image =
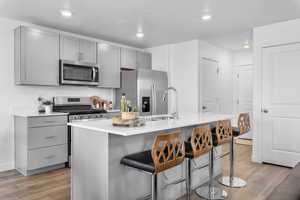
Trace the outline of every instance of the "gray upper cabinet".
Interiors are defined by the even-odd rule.
[[[82,39],[80,39],[79,42],[79,51],[80,61],[88,63],[91,63],[96,64],[97,62],[97,44],[96,42]]]
[[[59,83],[59,34],[55,32],[47,31],[39,29],[21,26],[16,29],[14,34],[15,38],[15,80],[16,84],[44,85],[57,86]]]
[[[152,54],[147,52],[142,52],[138,51],[137,54],[137,68],[140,69],[140,68],[143,69],[152,69]]]
[[[138,68],[136,67],[137,61],[137,51],[133,50],[134,49],[125,48],[121,48],[121,68],[130,69],[134,69]]]
[[[62,60],[77,61],[79,60],[79,39],[75,37],[63,35],[61,35],[60,38],[60,57]]]
[[[77,61],[95,64],[97,63],[97,44],[96,42],[83,39],[71,36],[65,35],[61,35],[60,38],[60,57],[62,60]]]
[[[120,47],[115,46],[106,44],[98,44],[98,62],[100,71],[99,82],[99,87],[114,88],[120,88],[120,51],[121,51]]]

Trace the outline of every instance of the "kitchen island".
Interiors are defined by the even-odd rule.
[[[150,194],[151,190],[151,175],[142,172],[135,169],[123,166],[120,163],[121,158],[126,155],[151,149],[155,136],[179,131],[185,134],[186,139],[190,136],[194,127],[207,124],[214,124],[217,120],[232,119],[233,115],[226,115],[206,113],[204,114],[193,114],[181,115],[179,119],[159,120],[157,121],[153,120],[146,121],[146,126],[129,128],[121,127],[114,127],[111,120],[102,120],[80,121],[67,124],[72,127],[72,161],[71,184],[71,194],[72,200],[134,200]],[[185,194],[185,182],[178,184],[165,187],[166,184],[185,177],[185,165],[184,164],[168,170],[160,174],[158,178],[158,198],[164,200],[173,200]],[[192,187],[195,188],[208,181],[208,167],[201,170],[195,170],[192,174]],[[205,155],[195,160],[195,165],[200,166],[208,163],[208,155]],[[215,166],[216,174],[221,174],[220,161],[217,161]],[[217,150],[217,156],[222,150],[220,146]]]

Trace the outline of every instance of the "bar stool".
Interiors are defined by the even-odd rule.
[[[155,140],[151,150],[146,151],[133,154],[125,156],[121,160],[121,164],[152,174],[152,185],[151,200],[157,200],[158,198],[157,178],[157,174],[171,168],[181,164],[184,160],[185,156],[184,137],[183,133],[173,133],[169,134],[161,135],[155,137]]]
[[[207,199],[213,200],[218,199],[224,199],[228,195],[225,191],[218,187],[214,186],[214,155],[212,137],[211,129],[210,125],[199,127],[193,129],[192,135],[188,142],[185,143],[186,148],[187,170],[187,176],[186,174],[187,179],[186,183],[187,193],[187,199],[190,200],[191,192],[191,160],[196,158],[209,152],[209,182],[208,186],[201,187],[196,190],[196,194],[201,197]],[[208,165],[197,168],[202,169]]]
[[[232,139],[232,132],[231,121],[229,120],[219,120],[221,121],[217,121],[216,128],[213,129],[212,134],[213,149],[212,149],[210,158],[210,162],[214,163],[214,151],[216,147],[229,143]],[[208,199],[225,199],[227,196],[227,192],[221,189],[222,188],[218,188],[215,190],[210,190],[206,187],[204,187],[197,189],[196,192],[199,196]],[[206,198],[209,195],[213,196],[211,195],[214,194],[213,197],[215,198]]]
[[[238,120],[238,127],[234,127],[233,130],[233,137],[230,144],[230,172],[229,176],[222,177],[219,179],[219,183],[220,183],[223,185],[233,188],[239,188],[244,187],[248,184],[243,179],[234,176],[234,157],[235,153],[234,138],[249,132],[250,130],[250,118],[248,113],[243,113],[239,115]]]

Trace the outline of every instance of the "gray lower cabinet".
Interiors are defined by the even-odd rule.
[[[14,40],[15,47],[14,51],[15,63],[15,80],[16,84],[38,85],[42,85],[57,86],[59,83],[59,35],[58,33],[40,29],[21,26],[15,29],[14,36],[15,42]]]
[[[137,62],[137,51],[133,50],[134,49],[124,48],[122,46],[121,51],[121,68],[127,69],[131,69],[133,70],[137,68],[136,66]]]
[[[97,44],[96,42],[67,35],[60,35],[60,59],[64,60],[73,61],[78,61],[92,64],[96,64],[97,62]]]
[[[98,44],[98,61],[100,73],[98,74],[100,75],[99,80],[99,87],[112,88],[120,88],[120,47],[115,46],[106,44]]]
[[[137,68],[140,69],[150,69],[148,70],[152,69],[152,55],[151,53],[138,51],[137,54]]]
[[[16,169],[21,173],[26,176],[64,167],[68,157],[67,148],[67,136],[68,132],[67,125],[67,115],[61,116],[44,116],[32,117],[16,116],[14,117],[15,131],[15,161]]]

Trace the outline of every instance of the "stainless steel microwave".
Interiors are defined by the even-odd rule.
[[[93,65],[84,63],[68,61],[64,60],[60,60],[60,84],[65,85],[78,85],[97,86],[99,83],[99,68],[97,65]]]

